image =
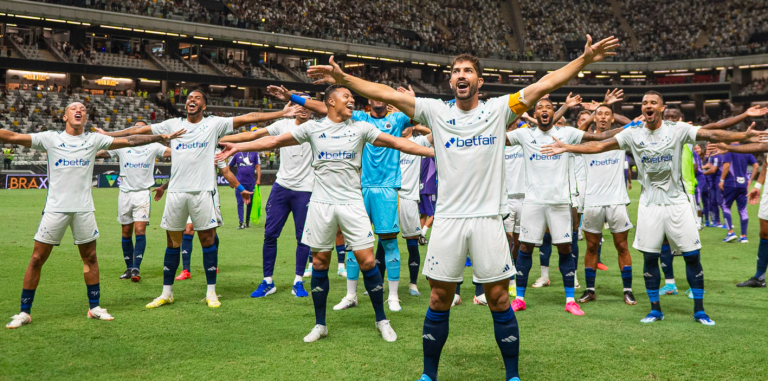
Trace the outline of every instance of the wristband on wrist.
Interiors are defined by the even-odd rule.
[[[290,98],[290,101],[297,104],[301,106],[304,106],[306,102],[306,99],[300,96],[293,94],[292,94]]]
[[[245,189],[242,185],[243,184],[241,184],[237,186],[236,190],[240,193],[241,193],[246,190]]]
[[[762,188],[762,184],[758,183],[755,183],[754,188],[755,189],[761,190],[760,189]]]
[[[726,181],[723,179],[720,180],[721,184],[722,183]]]

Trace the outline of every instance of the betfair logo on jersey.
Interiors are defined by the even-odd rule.
[[[339,160],[346,159],[350,160],[356,158],[356,152],[341,151],[337,152],[320,152],[318,155],[318,159],[333,160]]]
[[[208,146],[210,142],[193,142],[191,143],[180,143],[176,146],[175,150],[182,150],[193,149],[204,148]]]
[[[452,137],[445,145],[446,148],[457,147],[455,148],[460,148],[478,146],[490,146],[495,145],[498,138],[492,135],[486,136],[481,135],[474,136],[470,138],[464,139],[457,137]]]
[[[551,156],[544,155],[536,153],[533,153],[529,158],[530,161],[537,160],[537,161],[542,160],[557,160],[561,159],[562,155],[563,154],[559,154]]]
[[[400,164],[403,165],[409,165],[415,161],[412,159],[401,159]]]
[[[59,159],[59,160],[55,162],[55,166],[58,167],[85,167],[89,165],[90,165],[91,161],[86,159],[77,159],[71,160],[63,159]]]
[[[148,169],[152,166],[151,165],[146,163],[134,163],[126,162],[123,167],[125,168],[132,169]]]
[[[644,155],[641,159],[641,163],[648,164],[654,164],[667,162],[672,161],[672,155],[660,155],[656,156],[653,156],[649,157]]]
[[[593,160],[590,162],[590,166],[599,166],[614,165],[619,163],[619,159],[614,159],[608,158],[610,159],[598,160]]]
[[[510,160],[523,158],[524,157],[523,153],[519,152],[515,152],[517,153],[507,154],[505,154],[505,160]]]

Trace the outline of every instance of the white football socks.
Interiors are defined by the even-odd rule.
[[[207,286],[207,293],[213,293],[215,294],[216,292],[215,287],[217,286],[214,284],[210,284],[208,285]]]
[[[549,267],[547,266],[541,266],[541,277],[543,277],[549,279]]]
[[[162,294],[167,296],[171,296],[172,295],[172,291],[173,285],[163,285],[163,290]]]
[[[271,277],[265,277],[264,280],[268,284],[273,284],[273,278]]]
[[[293,285],[294,283],[294,285],[298,282],[299,282],[303,281],[303,277],[300,275],[296,275],[294,279]]]
[[[352,298],[356,297],[356,291],[358,283],[358,280],[349,280],[348,278],[347,283],[347,296],[348,298]]]
[[[665,284],[675,284],[675,280],[673,279],[665,279]]]
[[[566,297],[566,304],[571,302],[575,302],[575,298],[573,297]]]
[[[399,281],[388,281],[389,289],[389,296],[390,300],[391,298],[398,299],[398,289]]]

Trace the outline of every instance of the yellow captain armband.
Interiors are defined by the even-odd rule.
[[[517,115],[521,115],[528,111],[528,106],[525,101],[523,91],[513,94],[509,95],[508,106],[513,113]]]

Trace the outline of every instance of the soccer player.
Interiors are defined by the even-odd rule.
[[[598,260],[597,250],[601,243],[603,226],[606,221],[613,236],[614,245],[618,253],[624,290],[624,302],[629,305],[637,304],[632,291],[632,263],[627,242],[629,231],[633,226],[630,220],[626,206],[630,201],[625,187],[624,168],[626,153],[621,149],[598,154],[582,155],[586,164],[586,183],[583,216],[583,229],[587,244],[587,250],[584,258],[586,290],[578,300],[579,304],[596,300],[595,283]],[[614,121],[612,108],[602,105],[597,108],[595,119],[596,131],[600,133],[609,131]]]
[[[424,368],[421,381],[436,381],[440,354],[447,339],[450,308],[457,282],[462,280],[467,252],[472,256],[474,279],[483,286],[493,318],[496,339],[501,351],[506,370],[505,380],[518,380],[519,333],[515,316],[509,304],[508,288],[509,280],[514,271],[503,227],[502,216],[508,213],[504,183],[504,134],[508,124],[543,96],[566,83],[588,64],[616,54],[611,51],[618,46],[618,40],[609,38],[592,45],[589,35],[584,54],[563,68],[547,75],[538,82],[515,94],[491,99],[486,102],[479,102],[479,89],[483,84],[481,64],[477,58],[467,54],[457,56],[452,60],[450,85],[456,102],[446,102],[436,99],[415,98],[380,84],[371,83],[344,73],[331,57],[330,65],[309,67],[308,74],[320,82],[340,83],[349,86],[364,97],[393,105],[413,119],[430,127],[434,141],[439,186],[433,230],[423,272],[429,279],[432,291],[423,330]]]
[[[181,246],[182,270],[179,275],[175,277],[176,281],[186,280],[191,279],[191,257],[195,232],[193,222],[189,216],[183,233]],[[228,182],[230,187],[234,189],[247,206],[251,203],[253,192],[246,190],[239,182],[235,174],[231,172],[225,161],[221,160],[216,162],[215,167],[219,172]],[[217,215],[218,228],[224,225],[220,202],[220,197],[218,189],[218,182],[214,181],[216,191],[213,197]],[[168,187],[169,182],[167,182],[152,191],[155,193],[154,200],[159,202]],[[215,244],[220,250],[220,242],[216,233],[213,240]],[[217,148],[217,153],[220,152]]]
[[[286,116],[287,110],[270,113],[254,113],[228,118],[213,116],[204,117],[203,113],[207,109],[208,97],[202,90],[196,89],[188,93],[185,105],[187,114],[186,118],[176,118],[148,126],[136,127],[109,134],[115,136],[150,134],[154,132],[170,132],[187,130],[172,147],[171,159],[173,163],[168,189],[169,194],[160,226],[167,231],[167,247],[164,261],[163,284],[163,293],[145,307],[155,308],[174,303],[173,288],[174,278],[180,262],[180,248],[187,220],[191,218],[195,230],[198,234],[203,248],[203,260],[207,281],[206,301],[209,308],[219,308],[221,304],[215,291],[218,257],[218,249],[215,243],[216,229],[219,224],[218,216],[213,197],[216,192],[215,171],[211,164],[214,160],[216,145],[221,137],[240,127]]]
[[[765,194],[767,187],[762,191],[762,200],[761,197],[761,190],[765,184],[766,174],[768,167],[768,156],[767,154],[762,169],[755,185],[748,193],[748,200],[750,204],[757,204],[759,200],[759,211],[758,216],[760,220],[760,242],[758,247],[756,272],[754,276],[747,280],[736,285],[740,287],[766,288],[766,270],[768,267],[768,198]],[[719,149],[730,152],[732,154],[765,154],[768,150],[768,144],[764,143],[756,144],[734,145],[718,144]]]
[[[408,264],[410,280],[409,287],[409,293],[414,296],[420,295],[417,285],[418,275],[421,261],[419,250],[419,240],[421,236],[421,226],[419,216],[419,193],[421,157],[404,153],[400,153],[400,166],[402,178],[401,186],[398,191],[399,203],[399,216],[401,231],[406,243],[409,255]],[[432,147],[429,137],[422,135],[415,136],[412,129],[406,129],[403,133],[403,137],[425,147]]]
[[[401,311],[401,307],[398,292],[400,272],[400,254],[397,242],[397,234],[399,233],[397,189],[401,188],[400,151],[367,144],[363,152],[361,182],[363,196],[367,213],[374,227],[374,232],[379,238],[376,254],[376,259],[380,272],[387,273],[389,295],[387,300],[390,311]],[[371,112],[353,111],[352,120],[363,121],[371,124],[384,133],[397,137],[402,137],[404,129],[411,127],[410,118],[401,112],[388,113],[388,103],[370,100]],[[334,309],[340,310],[357,306],[357,280],[359,276],[359,267],[354,261],[354,256],[347,252],[347,271],[348,287],[347,294]],[[327,114],[325,103],[291,94],[291,101],[320,114]],[[401,90],[413,94],[413,90]]]
[[[337,231],[340,227],[363,272],[364,282],[375,311],[376,327],[386,341],[395,341],[397,337],[385,315],[383,305],[383,281],[373,255],[374,236],[365,209],[360,182],[360,173],[363,150],[366,142],[381,147],[387,147],[415,155],[430,156],[434,154],[432,150],[402,138],[398,138],[382,132],[370,123],[352,120],[355,100],[350,90],[342,85],[331,85],[326,90],[325,105],[327,109],[327,117],[320,121],[308,122],[276,137],[263,138],[254,142],[241,144],[223,143],[225,149],[222,155],[230,155],[237,152],[267,150],[306,143],[311,144],[314,160],[313,164],[315,180],[302,240],[313,251],[313,264],[311,291],[315,309],[316,325],[304,339],[305,342],[313,342],[327,336],[326,307],[329,285],[327,273]]]
[[[240,185],[250,192],[254,192],[257,185],[260,185],[261,179],[261,167],[258,153],[239,153],[231,158],[229,165],[229,169],[237,168],[237,172],[236,176]],[[239,223],[238,230],[250,227],[251,212],[253,204],[249,203],[245,205],[240,192],[236,192],[237,205],[238,211]]]
[[[304,267],[310,254],[310,248],[301,241],[314,181],[314,174],[312,168],[313,158],[310,143],[297,146],[280,147],[281,164],[267,202],[263,249],[263,280],[251,294],[252,298],[262,298],[277,292],[273,277],[277,254],[277,241],[287,221],[289,214],[293,215],[296,241],[295,262],[295,276],[291,293],[298,297],[308,296],[303,284]],[[240,134],[225,137],[220,141],[233,143],[254,141],[268,136],[279,136],[297,129],[312,118],[310,110],[300,106],[295,106],[296,110],[296,117],[292,119],[283,119],[275,122],[266,128]],[[301,93],[299,97],[310,98],[308,94]],[[291,99],[289,94],[286,99]]]
[[[151,198],[150,189],[155,183],[154,176],[155,158],[170,157],[171,149],[157,142],[144,146],[97,152],[96,158],[118,158],[120,163],[120,178],[117,221],[122,225],[122,238],[121,242],[126,271],[119,279],[130,279],[134,282],[140,282],[140,268],[146,246],[146,227],[150,221]],[[135,233],[135,247],[132,239]],[[145,125],[143,121],[135,125]]]
[[[724,219],[728,228],[728,233],[722,242],[730,242],[737,239],[734,230],[731,214],[731,208],[734,201],[736,202],[740,218],[740,222],[741,236],[738,238],[741,243],[748,243],[747,232],[749,217],[747,209],[747,190],[758,174],[759,166],[753,155],[733,152],[726,152],[723,156],[723,165],[721,177],[719,183],[719,188],[723,195],[723,202],[722,206]],[[749,165],[752,167],[751,176],[747,173]]]
[[[707,189],[708,198],[704,200],[709,212],[714,213],[713,224],[708,226],[724,227],[719,222],[719,211],[722,207],[722,194],[717,185],[722,172],[720,168],[722,156],[712,155],[710,164],[703,168],[707,170],[699,176],[707,180],[701,185]],[[691,211],[694,215],[697,222],[697,228],[701,229],[695,199],[695,188],[698,184],[696,169],[694,165],[694,144],[683,145],[681,170],[687,196],[691,205]],[[662,271],[664,272],[665,284],[660,290],[660,295],[676,295],[678,291],[674,277],[672,248],[665,237],[661,250],[660,258]],[[724,129],[735,125],[750,117],[757,117],[768,113],[768,108],[762,108],[754,105],[743,113],[736,116],[702,126],[701,129],[706,130]],[[664,120],[676,123],[683,120],[682,111],[675,105],[665,107],[663,115]],[[688,297],[692,298],[693,294],[691,292]]]
[[[685,144],[692,144],[699,140],[718,142],[732,142],[767,136],[768,132],[749,129],[745,132],[706,130],[680,122],[663,121],[661,116],[664,110],[663,98],[658,92],[650,91],[643,98],[641,108],[645,121],[635,128],[627,128],[614,137],[595,143],[572,145],[557,140],[552,144],[543,147],[542,153],[550,156],[568,152],[586,154],[595,154],[618,149],[631,150],[636,160],[640,181],[643,186],[638,210],[637,229],[633,246],[644,254],[644,276],[652,310],[641,322],[650,323],[664,319],[659,302],[659,290],[660,282],[659,259],[661,246],[665,236],[681,250],[686,263],[686,273],[694,298],[694,320],[705,325],[715,325],[703,309],[704,275],[700,259],[701,242],[696,224],[696,220],[690,210],[690,203],[681,182],[681,152]]]
[[[12,329],[31,323],[30,313],[43,266],[49,257],[54,246],[58,246],[69,226],[83,262],[83,270],[89,303],[88,318],[108,321],[115,319],[100,304],[99,268],[96,251],[96,242],[99,232],[94,214],[95,210],[91,192],[91,182],[96,154],[100,150],[112,150],[145,145],[156,142],[168,142],[185,134],[183,129],[167,135],[140,136],[124,138],[114,138],[96,133],[83,132],[88,118],[86,108],[81,102],[74,102],[66,107],[63,119],[66,124],[64,131],[49,131],[32,134],[22,134],[0,129],[0,143],[14,144],[47,152],[49,181],[45,207],[35,238],[33,252],[24,277],[19,314],[14,315],[6,327]]]

